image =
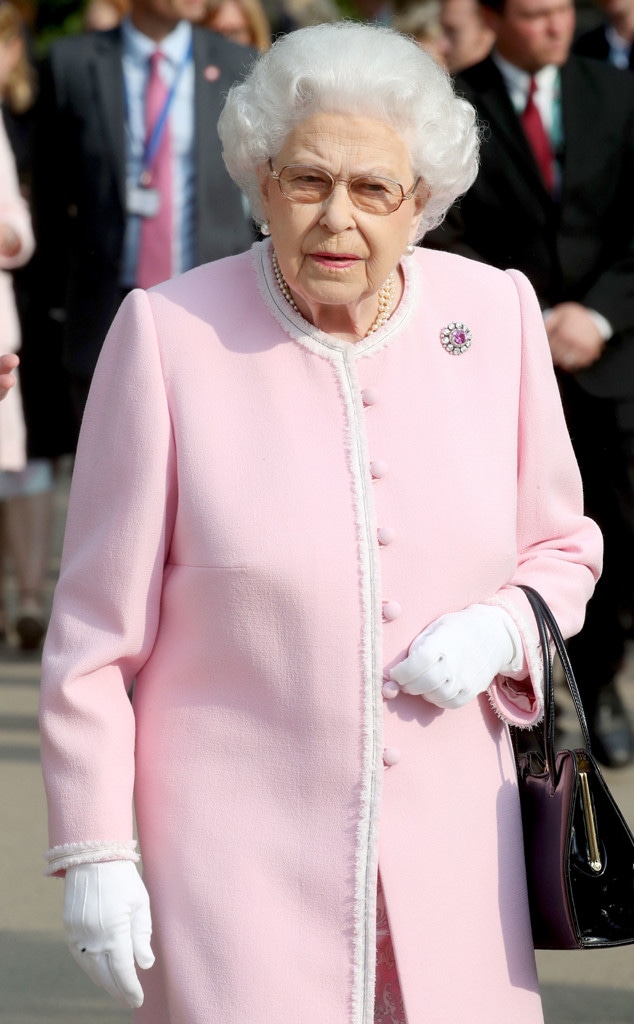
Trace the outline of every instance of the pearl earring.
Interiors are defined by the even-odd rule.
[[[260,231],[262,235],[266,236],[270,236],[270,228],[268,222],[265,221],[260,224]]]
[[[406,256],[412,256],[414,253],[416,248],[415,244],[411,242],[407,244],[405,251]]]

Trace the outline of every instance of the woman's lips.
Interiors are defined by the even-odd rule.
[[[353,254],[318,252],[313,252],[310,257],[317,263],[330,268],[343,269],[350,267],[360,260],[360,257]]]

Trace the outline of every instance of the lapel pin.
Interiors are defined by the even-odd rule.
[[[221,74],[220,70],[217,66],[213,65],[208,65],[204,70],[203,74],[205,79],[209,82],[213,82],[219,79]]]
[[[465,353],[471,345],[472,341],[472,336],[470,330],[464,322],[452,322],[442,329],[440,336],[441,343],[447,352],[454,355],[459,355]]]

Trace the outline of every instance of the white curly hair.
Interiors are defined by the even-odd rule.
[[[450,76],[412,40],[388,28],[351,22],[341,22],[302,28],[278,39],[267,53],[258,58],[243,82],[231,88],[218,123],[225,163],[230,175],[247,196],[256,223],[264,221],[256,169],[279,153],[289,132],[306,118],[316,113],[335,113],[371,117],[388,124],[402,136],[408,148],[415,177],[420,176],[430,192],[418,232],[418,238],[441,221],[450,205],[473,184],[478,168],[479,134],[474,107],[455,95]]]

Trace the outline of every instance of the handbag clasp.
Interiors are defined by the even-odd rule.
[[[595,873],[600,873],[603,868],[597,833],[596,820],[593,807],[588,779],[588,773],[593,769],[590,763],[579,750],[576,754],[582,800],[583,811],[587,834],[590,867]]]

